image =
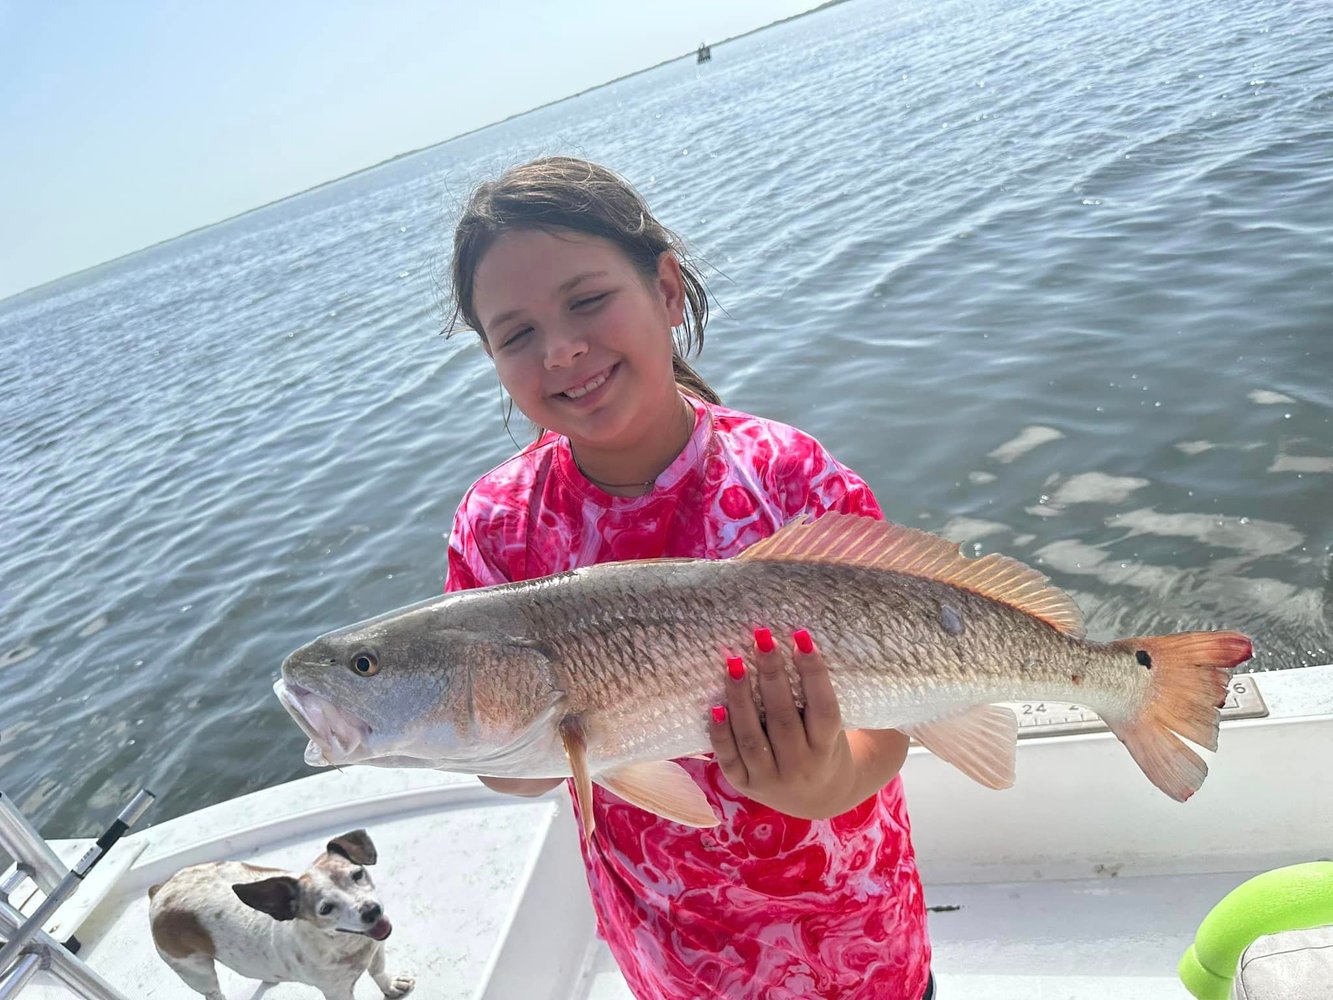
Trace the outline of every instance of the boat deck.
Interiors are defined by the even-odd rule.
[[[903,771],[926,893],[940,997],[1155,1000],[1187,998],[1174,970],[1200,919],[1226,892],[1260,870],[1328,856],[1333,802],[1323,767],[1333,740],[1333,666],[1260,676],[1271,717],[1227,723],[1205,788],[1185,807],[1169,801],[1147,783],[1117,741],[1105,732],[1022,740],[1016,787],[1001,794],[982,789],[917,747]],[[188,864],[229,857],[301,871],[335,834],[364,825],[376,841],[381,861],[372,871],[395,929],[387,945],[390,969],[417,976],[416,996],[437,1000],[626,1000],[631,996],[595,934],[570,808],[561,791],[533,801],[494,795],[471,778],[430,772],[359,769],[321,774],[210,807],[127,836],[59,917],[58,938],[77,926],[84,960],[135,1000],[188,1000],[196,996],[157,957],[148,934],[146,888]],[[257,984],[220,969],[223,990],[233,1000],[255,996]],[[269,1000],[310,1000],[312,988],[288,983],[262,993]],[[34,985],[23,995],[54,999],[68,996],[56,985]],[[57,842],[62,857],[73,858],[87,842]],[[364,976],[355,996],[372,1000],[381,994]]]
[[[415,974],[419,996],[452,1000],[545,997],[575,1000],[633,1000],[604,946],[594,940],[568,807],[560,800],[498,805],[469,802],[466,793],[433,814],[381,819],[371,827],[382,861],[373,871],[396,930],[387,944],[391,970]],[[940,997],[1009,1000],[1017,996],[1133,1000],[1186,997],[1173,972],[1203,912],[1253,872],[1217,874],[1115,877],[927,885],[927,900]],[[187,1000],[196,996],[161,963],[147,939],[147,898],[139,891],[86,925],[80,934],[94,942],[83,957],[132,997],[148,1000]],[[249,855],[256,863],[302,869],[341,828],[332,828]],[[258,985],[220,968],[220,980],[228,998],[251,998]],[[262,994],[269,1000],[309,1000],[311,988],[287,983]],[[468,843],[467,867],[449,867],[450,844]],[[367,976],[358,985],[357,1000],[381,997]],[[561,860],[549,852],[566,849],[573,853]]]

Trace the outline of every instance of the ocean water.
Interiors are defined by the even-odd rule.
[[[858,0],[718,46],[704,67],[683,59],[0,303],[0,784],[53,836],[99,830],[141,781],[160,794],[154,821],[305,773],[302,738],[269,690],[283,655],[317,633],[440,591],[450,516],[467,485],[511,452],[497,380],[470,334],[444,339],[442,278],[456,208],[472,183],[530,155],[571,152],[601,160],[627,175],[703,261],[717,304],[700,369],[732,405],[801,425],[867,478],[893,518],[1036,564],[1077,597],[1095,637],[1226,625],[1255,635],[1259,670],[1333,661],[1333,9],[1316,2],[1148,2]]]

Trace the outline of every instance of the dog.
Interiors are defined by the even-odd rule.
[[[151,933],[158,953],[188,986],[210,1000],[225,1000],[217,978],[215,962],[263,983],[296,982],[318,987],[326,1000],[354,1000],[354,985],[366,970],[387,999],[406,996],[416,984],[413,977],[387,974],[384,941],[392,931],[365,866],[375,864],[378,854],[366,830],[359,829],[335,837],[302,875],[231,860],[185,867],[163,883],[149,888]]]

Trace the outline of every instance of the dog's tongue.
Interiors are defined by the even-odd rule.
[[[386,939],[392,931],[392,926],[390,922],[387,918],[382,918],[367,931],[367,935],[378,941],[382,941]]]

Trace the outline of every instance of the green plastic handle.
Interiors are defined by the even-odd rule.
[[[1319,861],[1279,868],[1253,877],[1233,890],[1214,907],[1200,924],[1193,944],[1181,958],[1178,968],[1179,978],[1192,995],[1200,1000],[1228,1000],[1241,956],[1246,948],[1257,938],[1266,935],[1333,924],[1333,861]]]

